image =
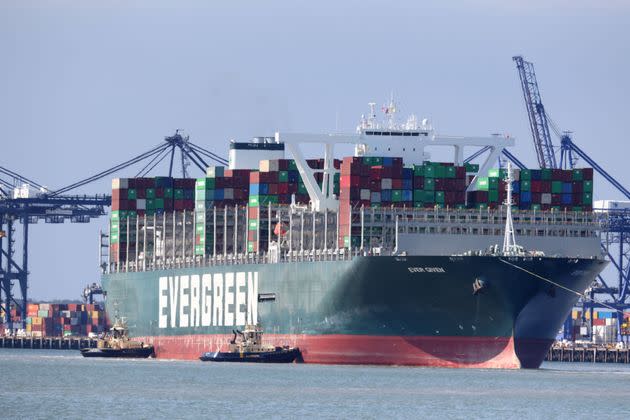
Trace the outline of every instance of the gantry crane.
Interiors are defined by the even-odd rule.
[[[141,162],[148,161],[135,177],[146,175],[170,154],[169,176],[173,176],[173,170],[176,149],[181,153],[182,176],[189,177],[187,167],[192,163],[204,173],[208,165],[204,159],[210,159],[224,166],[228,163],[225,159],[191,142],[177,130],[174,135],[165,137],[165,142],[125,162],[59,189],[51,191],[40,184],[14,171],[0,166],[0,319],[4,315],[4,323],[10,329],[14,328],[10,308],[13,303],[19,308],[22,316],[22,327],[25,328],[28,297],[28,243],[29,225],[42,221],[46,223],[63,223],[68,220],[73,223],[88,223],[92,219],[106,214],[105,208],[111,205],[111,195],[67,195],[70,191],[110,175]],[[17,221],[22,224],[22,264],[14,259]],[[16,298],[13,289],[16,281],[19,285],[20,299]]]
[[[582,159],[622,194],[626,199],[630,200],[630,192],[582,149],[575,144],[569,131],[561,131],[548,114],[542,103],[533,63],[524,60],[522,56],[513,56],[518,71],[538,161],[541,168],[561,168],[570,169],[575,168],[578,158]],[[602,252],[607,255],[617,272],[616,287],[609,287],[607,282],[600,273],[596,282],[588,291],[592,300],[582,299],[583,317],[587,308],[591,310],[590,323],[592,332],[592,308],[603,306],[593,301],[595,294],[607,295],[611,298],[602,302],[609,308],[615,308],[618,328],[617,334],[620,339],[623,319],[623,311],[630,308],[630,212],[626,210],[607,210],[598,212],[599,218]],[[560,164],[558,167],[549,127],[560,140]]]

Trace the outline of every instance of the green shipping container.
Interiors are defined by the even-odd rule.
[[[551,186],[551,192],[555,194],[561,194],[562,192],[562,181],[552,181]]]
[[[551,180],[552,178],[552,170],[547,168],[543,168],[539,171],[541,171],[541,180]]]
[[[488,193],[488,198],[489,202],[495,203],[498,202],[499,198],[499,194],[498,190],[489,190]]]
[[[155,190],[154,188],[150,188],[146,189],[146,198],[149,199],[153,199],[156,197]]]
[[[465,166],[467,174],[468,173],[477,173],[479,170],[479,165],[477,164],[466,163]]]
[[[436,165],[435,167],[434,165],[435,171],[435,178],[445,178],[446,176],[446,167],[441,165]]]
[[[521,191],[531,191],[531,181],[529,180],[525,180],[521,179],[520,183],[520,187]]]
[[[435,202],[439,204],[444,204],[445,198],[444,192],[442,191],[436,191],[435,194]]]
[[[255,252],[255,242],[249,241],[247,245],[247,251],[250,252]]]
[[[137,198],[137,190],[135,189],[129,189],[127,192],[127,198],[130,200],[136,200]]]
[[[520,172],[520,179],[521,181],[526,180],[531,181],[531,170],[527,169],[522,169]]]
[[[593,192],[593,181],[589,180],[585,180],[584,182],[583,180],[583,191],[586,192]]]
[[[488,177],[493,177],[498,178],[500,174],[500,172],[498,168],[492,168],[488,170]]]
[[[531,210],[535,210],[537,211],[541,210],[541,205],[536,203],[532,203],[534,204],[531,204],[530,208]]]
[[[499,178],[497,177],[490,177],[488,178],[489,190],[497,190],[499,185]]]
[[[414,171],[414,176],[424,176],[424,167],[421,165],[413,165]]]
[[[593,197],[591,192],[584,192],[583,194],[582,201],[583,205],[588,205],[586,206],[592,205],[593,201]]]
[[[278,175],[278,179],[280,183],[287,183],[288,181],[288,171],[279,171]]]
[[[435,178],[436,176],[436,171],[435,167],[429,164],[425,164],[424,167],[424,177],[427,178]],[[425,182],[426,184],[426,180],[425,178]]]
[[[151,199],[147,198],[146,201],[146,210],[155,210],[155,199]]]
[[[168,198],[172,199],[174,195],[174,191],[173,188],[165,188],[163,198]]]
[[[174,199],[179,200],[185,199],[184,198],[184,190],[182,189],[175,189],[174,192]]]
[[[195,227],[196,234],[203,235],[205,231],[205,227],[204,224],[200,223],[197,223]]]
[[[435,188],[435,182],[434,178],[425,178],[424,181],[424,190],[429,191],[433,191]]]
[[[572,180],[575,181],[582,181],[583,179],[583,174],[582,169],[573,169],[572,174]]]
[[[424,191],[422,190],[417,189],[413,191],[413,200],[416,201],[423,201],[424,197]]]
[[[249,206],[252,207],[258,207],[260,204],[260,196],[258,195],[250,195],[249,198]]]
[[[422,201],[425,203],[434,203],[435,201],[435,195],[434,191],[429,191],[425,190],[424,193],[424,197]]]
[[[156,198],[154,201],[154,209],[164,209],[165,201],[163,198]]]
[[[195,254],[198,255],[204,255],[204,246],[202,245],[195,245]]]
[[[476,189],[480,191],[488,191],[489,189],[489,179],[486,177],[478,177],[476,181]]]
[[[401,202],[402,200],[402,191],[400,190],[392,190],[392,202]]]
[[[454,166],[446,166],[445,169],[445,177],[448,178],[455,178],[456,176],[456,167]]]
[[[414,207],[419,208],[425,207],[424,206],[424,202],[420,201],[414,201]]]
[[[248,223],[248,230],[258,230],[258,220],[254,219],[250,219]]]
[[[298,193],[301,194],[306,194],[308,193],[306,188],[303,182],[300,181],[298,185]]]

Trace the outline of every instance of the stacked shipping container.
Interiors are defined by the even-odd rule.
[[[246,206],[250,195],[249,186],[250,174],[254,172],[250,170],[232,170],[219,166],[207,168],[206,178],[197,178],[195,188],[195,255],[204,255],[212,250],[214,246],[214,238],[213,231],[207,228],[214,223],[209,211],[215,207],[220,208],[227,206]]]
[[[259,245],[263,243],[261,248],[266,249],[269,233],[269,226],[263,222],[264,209],[269,205],[290,205],[294,195],[296,204],[308,204],[310,200],[306,187],[300,175],[294,160],[283,159],[260,161],[259,171],[250,173],[250,192],[248,208],[248,229],[247,248],[248,252],[257,252]],[[307,164],[314,169],[324,169],[324,159],[307,160]],[[339,174],[335,174],[333,181],[333,194],[339,194]],[[316,172],[315,179],[321,188],[324,176],[322,172]],[[334,168],[339,169],[341,162],[335,159]]]
[[[106,330],[108,324],[103,306],[98,304],[64,304],[32,303],[27,305],[27,311],[25,319],[26,323],[26,333],[34,337],[53,337],[73,335],[85,336],[91,333],[101,333]],[[12,307],[12,319],[14,324],[22,321],[17,313],[16,309]]]
[[[187,210],[194,211],[194,196],[195,180],[164,177],[157,177],[153,178],[117,178],[112,181],[112,210],[110,228],[110,257],[114,261],[119,256],[124,261],[128,246],[135,247],[135,238],[127,238],[127,224],[128,219],[134,220],[134,228],[136,217],[151,216],[167,212]],[[133,227],[129,232],[134,232]]]

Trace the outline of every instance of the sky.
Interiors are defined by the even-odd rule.
[[[229,139],[245,140],[258,135],[271,135],[277,130],[314,132],[353,131],[369,102],[385,103],[393,91],[401,116],[413,113],[430,119],[441,134],[455,135],[508,134],[517,138],[513,153],[532,168],[536,161],[518,77],[512,56],[521,54],[535,65],[543,103],[559,128],[573,132],[575,142],[623,184],[630,185],[630,175],[625,166],[628,148],[624,127],[629,114],[630,4],[626,1],[535,0],[512,2],[495,0],[409,1],[112,1],[0,1],[0,129],[2,133],[0,164],[53,189],[68,185],[156,146],[177,129],[183,129],[195,143],[226,157]],[[98,231],[107,227],[105,216],[89,224],[35,225],[30,228],[30,297],[40,300],[78,298],[84,285],[98,280]],[[622,199],[620,195],[596,176],[595,199]],[[73,191],[77,193],[107,193],[111,187],[110,178]],[[120,172],[119,177],[132,176],[141,168]],[[164,175],[165,166],[154,175]]]

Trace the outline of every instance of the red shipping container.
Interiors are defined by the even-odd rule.
[[[552,169],[552,180],[558,181],[562,181],[564,178],[563,170],[561,169]]]
[[[465,167],[461,166],[457,166],[459,167],[456,167],[456,178],[459,179],[464,179],[466,176],[466,171]]]
[[[164,198],[164,189],[165,188],[159,187],[155,189],[155,198]]]
[[[174,200],[173,206],[174,210],[178,211],[180,210],[184,210],[184,200]]]
[[[582,171],[583,176],[583,180],[593,180],[593,168],[583,168]]]
[[[573,177],[572,170],[563,170],[562,173],[562,180],[565,182],[572,182]]]
[[[136,198],[139,199],[146,199],[146,189],[144,188],[140,188],[136,190]]]
[[[128,210],[128,204],[127,200],[118,200],[116,201],[112,200],[112,207],[111,205],[112,211],[123,210]]]
[[[541,193],[542,191],[541,186],[541,182],[543,181],[536,180],[532,180],[530,184],[530,189],[532,193]]]
[[[547,180],[543,181],[539,181],[541,182],[541,186],[540,191],[542,193],[551,193],[551,190],[552,186],[551,181]]]
[[[188,210],[192,210],[195,208],[195,204],[194,200],[190,199],[191,200],[183,200],[184,202],[184,209]]]
[[[249,180],[250,184],[260,184],[260,179],[261,179],[260,175],[261,173],[256,171],[252,171],[249,176]]]
[[[582,204],[582,194],[572,194],[572,203],[574,206],[578,206]]]
[[[553,206],[557,206],[561,204],[562,198],[561,200],[562,195],[560,194],[552,194],[551,197],[551,205]]]
[[[551,205],[549,204],[541,204],[541,210],[545,211],[549,211],[551,209]]]
[[[572,184],[572,191],[574,194],[577,193],[582,193],[583,191],[583,182],[581,181],[573,181]]]
[[[413,182],[413,188],[416,189],[424,189],[424,177],[420,176],[415,176]]]
[[[361,176],[360,179],[359,185],[361,188],[368,189],[370,188],[370,178],[367,176]]]
[[[126,189],[113,189],[112,192],[112,201],[126,200],[128,197],[128,190]]]
[[[278,194],[283,195],[289,194],[288,193],[288,184],[286,183],[281,183],[276,185],[278,185]]]
[[[541,201],[542,194],[540,193],[532,193],[532,203],[536,204],[540,204],[542,200]]]
[[[444,191],[445,189],[445,182],[443,178],[435,178],[435,180],[434,187],[436,191]],[[401,182],[402,184],[402,181]]]
[[[136,187],[136,178],[128,178],[127,181],[127,187],[130,189],[135,189]]]

